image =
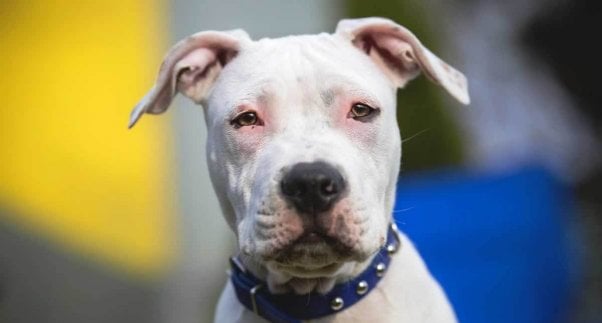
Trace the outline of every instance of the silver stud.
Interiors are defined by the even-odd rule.
[[[393,255],[397,250],[397,247],[393,244],[388,244],[386,248],[389,255]]]
[[[364,295],[368,290],[368,283],[365,281],[360,281],[357,286],[356,291],[357,294],[360,295]]]
[[[343,308],[344,304],[344,302],[342,298],[340,297],[336,297],[331,301],[330,305],[333,310],[337,311]]]
[[[376,273],[378,277],[382,277],[384,274],[386,269],[386,265],[383,263],[379,263],[376,267]]]

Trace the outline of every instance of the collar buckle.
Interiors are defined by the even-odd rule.
[[[256,298],[257,291],[263,287],[263,284],[259,284],[250,289],[249,293],[251,301],[252,307],[253,312],[257,315],[260,316],[257,305]]]

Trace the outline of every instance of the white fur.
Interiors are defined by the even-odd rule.
[[[176,90],[204,105],[208,130],[207,155],[211,178],[226,220],[237,236],[241,258],[247,268],[267,283],[271,292],[328,292],[334,284],[349,280],[365,269],[378,249],[383,245],[391,218],[401,154],[401,141],[396,120],[396,90],[422,71],[463,103],[469,100],[464,76],[431,53],[406,29],[386,19],[342,20],[335,34],[308,35],[251,41],[244,32],[207,32],[194,35],[175,46],[167,56],[156,86],[136,108],[132,115],[131,126],[144,113],[159,113],[166,109]],[[394,258],[386,276],[367,297],[351,308],[315,322],[453,322],[455,317],[442,290],[431,276],[409,240],[404,235],[402,249]],[[322,161],[334,166],[346,181],[347,192],[330,210],[309,219],[288,205],[280,192],[280,180],[285,172],[296,163]],[[308,225],[318,227],[330,237],[349,246],[350,254],[344,254],[327,245],[312,245],[313,249],[285,261],[275,257],[302,236]],[[215,322],[259,322],[263,321],[241,306],[228,282],[218,306]],[[368,121],[359,121],[348,116],[351,105],[360,102],[377,108],[379,113]],[[244,111],[254,111],[262,122],[252,126],[234,127],[231,120]]]

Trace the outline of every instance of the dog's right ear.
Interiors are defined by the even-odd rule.
[[[234,30],[226,32],[206,31],[192,35],[182,40],[170,49],[163,61],[155,85],[134,108],[130,115],[129,128],[133,127],[143,113],[156,114],[163,113],[169,106],[174,96],[180,92],[195,102],[200,103],[205,99],[213,83],[225,65],[237,55],[242,45],[250,41],[248,34],[242,30]]]

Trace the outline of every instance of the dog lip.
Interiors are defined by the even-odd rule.
[[[268,252],[261,255],[263,261],[273,261],[282,265],[295,265],[303,267],[319,265],[324,265],[324,259],[318,260],[323,257],[333,257],[334,261],[338,262],[357,258],[356,251],[354,245],[350,245],[339,237],[330,235],[319,227],[313,226],[306,226],[299,235],[279,245],[278,248],[272,249]]]
[[[309,231],[300,236],[295,242],[295,243],[316,244],[322,242],[327,242],[327,237],[320,233],[316,231]]]
[[[335,274],[341,267],[342,263],[338,262],[334,262],[330,263],[321,264],[313,265],[290,265],[275,263],[275,268],[291,275],[298,278],[307,278],[309,279],[314,278],[329,277]]]

